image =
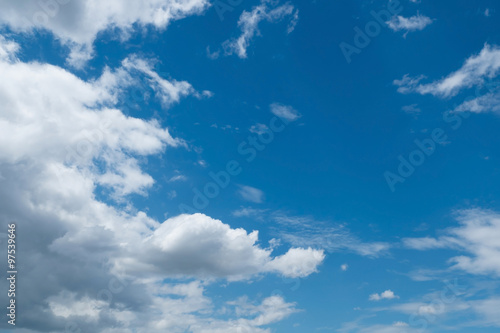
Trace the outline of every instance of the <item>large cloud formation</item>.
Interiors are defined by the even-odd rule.
[[[251,279],[255,275],[274,273],[290,277],[304,277],[316,271],[324,256],[322,251],[294,247],[280,256],[272,256],[272,251],[258,246],[258,231],[248,233],[201,214],[176,216],[161,223],[132,207],[123,209],[97,199],[95,193],[97,188],[107,188],[111,194],[110,202],[124,198],[131,194],[145,194],[155,181],[140,165],[148,157],[160,154],[166,149],[181,149],[186,146],[184,140],[173,136],[156,121],[129,117],[116,107],[119,98],[125,89],[134,83],[138,75],[144,76],[165,106],[171,106],[187,95],[201,96],[188,82],[163,79],[157,75],[147,61],[133,56],[124,60],[119,68],[105,70],[99,78],[85,81],[60,67],[34,62],[25,63],[16,58],[20,46],[2,37],[0,43],[0,140],[7,144],[0,145],[0,220],[4,224],[17,221],[19,244],[19,303],[25,305],[17,323],[23,332],[222,332],[270,332],[264,326],[280,320],[297,311],[295,305],[278,296],[271,296],[242,307],[254,309],[235,319],[242,305],[232,305],[233,310],[224,320],[212,315],[217,311],[206,293],[206,281]]]

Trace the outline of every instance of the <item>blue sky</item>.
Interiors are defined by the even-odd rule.
[[[16,332],[91,332],[113,333],[154,332],[233,333],[308,332],[364,333],[497,332],[499,328],[500,223],[499,186],[500,43],[497,1],[359,0],[271,1],[145,0],[141,1],[49,0],[18,3],[0,1],[0,86],[0,219],[5,227],[0,240],[6,247],[7,223],[16,222],[18,231],[18,303]],[[14,331],[3,319],[0,332]]]

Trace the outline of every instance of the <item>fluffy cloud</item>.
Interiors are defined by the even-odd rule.
[[[458,216],[459,226],[446,230],[443,236],[436,238],[427,237],[425,238],[415,238],[405,239],[404,243],[407,247],[419,250],[426,250],[438,248],[449,248],[469,254],[452,257],[449,261],[453,264],[452,268],[460,269],[472,274],[492,274],[496,276],[500,276],[500,244],[498,240],[500,236],[500,215],[494,212],[475,209],[471,210],[461,211]]]
[[[467,59],[460,69],[448,75],[444,78],[428,84],[419,84],[424,76],[413,78],[406,75],[400,80],[395,80],[394,84],[399,86],[398,91],[404,93],[416,92],[420,94],[431,94],[440,97],[449,97],[457,95],[460,90],[478,85],[483,85],[486,79],[490,79],[496,77],[500,72],[500,48],[497,46],[491,46],[486,44],[479,54],[474,55]]]
[[[377,293],[372,294],[369,296],[369,300],[374,301],[379,301],[383,299],[392,299],[399,298],[399,296],[395,295],[393,291],[389,290],[387,290],[379,294]]]
[[[231,313],[224,319],[215,319],[216,308],[205,294],[205,284],[197,280],[204,277],[216,277],[233,280],[266,273],[274,273],[286,276],[305,276],[314,272],[323,259],[322,251],[294,248],[279,256],[271,256],[271,250],[258,247],[257,232],[248,233],[242,229],[232,229],[228,225],[204,215],[183,215],[160,223],[130,205],[113,205],[113,200],[126,200],[130,194],[145,194],[155,180],[143,170],[143,160],[162,154],[165,150],[186,147],[183,139],[174,137],[155,120],[146,120],[126,116],[116,105],[127,88],[136,83],[137,77],[143,76],[160,99],[170,106],[189,94],[198,95],[188,82],[166,81],[153,72],[148,62],[136,57],[127,58],[118,69],[105,69],[100,77],[86,81],[57,66],[34,62],[25,63],[16,58],[17,44],[0,38],[0,140],[9,144],[0,145],[0,222],[17,222],[17,233],[24,241],[17,254],[22,275],[18,277],[24,291],[16,299],[24,305],[21,326],[31,332],[59,332],[80,330],[84,332],[236,332],[243,329],[257,333],[270,332],[265,326],[296,311],[294,305],[278,297],[263,298],[254,313],[237,319]],[[102,201],[96,197],[96,189],[106,189]],[[175,283],[174,276],[184,276],[183,283]],[[0,283],[0,288],[7,288],[5,280]]]
[[[387,22],[388,26],[394,31],[398,31],[405,30],[407,34],[408,32],[422,30],[426,27],[432,23],[432,20],[428,17],[418,14],[418,15],[406,18],[402,16],[394,16],[391,20]]]
[[[247,49],[255,35],[259,34],[258,26],[263,21],[276,22],[288,17],[291,18],[287,30],[288,34],[293,31],[298,20],[298,10],[294,8],[294,6],[288,3],[278,6],[273,6],[273,2],[268,0],[262,0],[260,5],[253,7],[251,12],[244,11],[241,15],[238,22],[238,26],[241,30],[241,34],[238,38],[225,41],[223,45],[226,55],[236,54],[241,58],[247,58]]]
[[[186,275],[201,278],[222,277],[234,280],[245,278],[259,273],[274,272],[279,273],[287,277],[305,277],[317,271],[317,267],[324,259],[323,251],[309,249],[293,248],[283,255],[271,258],[271,250],[263,249],[256,245],[258,238],[257,230],[249,234],[243,229],[232,229],[226,224],[202,214],[182,215],[167,220],[159,226],[144,240],[142,249],[134,249],[130,246],[130,253],[122,252],[123,257],[115,259],[114,268],[117,274],[129,274],[151,276],[173,277]],[[71,246],[74,240],[66,245]]]
[[[0,14],[0,22],[8,26],[16,32],[31,32],[36,29],[43,29],[51,32],[65,45],[70,46],[71,52],[68,60],[72,64],[79,67],[92,57],[93,49],[93,43],[99,33],[108,30],[118,29],[122,39],[126,39],[136,25],[143,26],[151,26],[157,29],[165,29],[170,22],[189,16],[202,13],[209,5],[208,0],[150,0],[136,1],[110,0],[105,2],[97,0],[50,0],[14,2],[6,0],[0,0],[2,10]]]

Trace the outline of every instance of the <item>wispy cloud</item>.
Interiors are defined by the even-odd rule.
[[[280,225],[277,232],[284,241],[298,247],[311,247],[324,249],[329,252],[350,251],[365,256],[376,257],[387,253],[391,246],[387,243],[381,242],[363,242],[355,236],[343,225],[318,221],[308,216],[292,216],[279,212],[271,213],[270,218]]]
[[[291,122],[296,120],[301,117],[301,114],[296,110],[293,107],[285,105],[278,103],[274,103],[270,105],[270,109],[273,114],[281,118]]]
[[[238,191],[239,195],[245,200],[251,202],[258,203],[262,203],[264,199],[264,193],[262,190],[249,186],[242,185],[238,186],[240,187]]]
[[[262,220],[263,214],[268,211],[265,209],[259,209],[248,207],[243,207],[239,209],[232,212],[232,215],[236,217],[255,217]]]
[[[244,11],[239,18],[238,25],[241,30],[241,34],[238,38],[225,41],[223,45],[226,55],[236,54],[241,58],[247,58],[247,49],[249,46],[252,39],[259,34],[258,26],[262,21],[273,22],[277,22],[289,16],[290,20],[287,30],[288,34],[293,31],[298,20],[298,10],[296,10],[294,6],[288,3],[273,8],[273,2],[262,0],[260,5],[253,7],[251,12]]]
[[[387,22],[388,26],[394,31],[399,31],[403,30],[407,32],[406,33],[414,31],[422,30],[426,27],[432,23],[432,21],[429,17],[418,14],[418,15],[406,18],[402,16],[394,16],[391,20]]]
[[[420,81],[426,77],[423,75],[413,78],[406,74],[401,80],[395,80],[394,83],[398,88],[399,93],[408,93],[415,92],[423,95],[428,94],[444,98],[454,96],[461,90],[465,88],[469,88],[474,86],[483,84],[486,78],[490,79],[497,76],[500,72],[500,48],[497,46],[491,46],[486,44],[479,54],[474,55],[467,59],[460,69],[448,75],[444,78],[428,84],[420,84]]]

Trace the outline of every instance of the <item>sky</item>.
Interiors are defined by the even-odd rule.
[[[254,333],[295,332],[380,333],[497,332],[500,328],[500,187],[500,24],[497,0],[289,0],[70,0],[0,1],[0,244],[7,253],[10,224],[16,224],[16,326],[8,322],[7,254],[1,264],[0,301],[4,309],[0,332],[50,333]]]

